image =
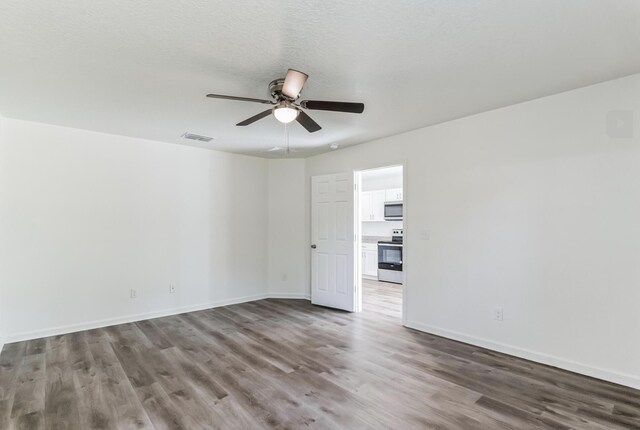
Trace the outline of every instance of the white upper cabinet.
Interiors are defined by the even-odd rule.
[[[386,201],[402,201],[403,199],[403,189],[401,188],[396,188],[394,189],[389,189],[385,190],[385,193]]]
[[[373,221],[384,221],[384,205],[386,197],[385,190],[381,190],[377,191],[372,191],[372,205]]]
[[[386,199],[386,194],[385,190],[379,190],[375,191],[361,192],[361,214],[363,222],[372,221],[384,221],[384,203]]]
[[[361,193],[361,199],[360,204],[362,220],[363,222],[384,221],[384,203],[387,201],[401,201],[403,197],[402,187],[395,189],[391,189],[371,191],[366,191]]]
[[[363,222],[368,221],[372,221],[372,192],[362,192],[360,201],[361,215],[361,219]]]

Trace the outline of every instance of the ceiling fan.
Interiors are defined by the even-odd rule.
[[[356,113],[361,114],[364,110],[364,103],[359,103],[328,101],[306,100],[296,103],[305,83],[308,78],[307,74],[293,69],[289,69],[284,79],[273,80],[269,85],[269,91],[273,99],[270,100],[214,94],[208,94],[206,97],[251,102],[271,105],[270,108],[235,125],[247,126],[273,113],[276,119],[282,123],[287,124],[295,120],[311,133],[318,131],[322,128],[308,115],[301,109]]]

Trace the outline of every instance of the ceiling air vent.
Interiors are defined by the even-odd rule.
[[[185,138],[186,139],[194,140],[204,142],[209,142],[213,140],[213,138],[211,137],[196,134],[187,132],[185,132],[181,137]]]

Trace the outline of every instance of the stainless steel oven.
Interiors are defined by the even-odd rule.
[[[394,201],[392,202],[384,202],[384,219],[387,221],[399,221],[403,220],[403,201]]]
[[[402,230],[393,230],[394,234],[391,241],[378,241],[378,280],[388,282],[397,283],[402,284],[403,266],[403,249]]]

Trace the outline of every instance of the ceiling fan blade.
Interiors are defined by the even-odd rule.
[[[296,119],[308,132],[312,133],[320,130],[321,128],[313,119],[304,112],[300,110],[298,115]]]
[[[285,78],[282,89],[282,94],[291,99],[296,100],[299,96],[305,83],[308,78],[308,75],[302,72],[293,69],[289,69]]]
[[[260,99],[243,97],[230,96],[226,95],[211,94],[207,94],[207,96],[205,97],[211,98],[215,98],[231,100],[242,101],[253,102],[267,104],[273,104],[273,102],[269,100]]]
[[[272,113],[272,109],[268,109],[241,122],[235,125],[240,126],[246,126],[251,124],[265,117],[270,115]]]
[[[320,110],[341,112],[356,113],[361,114],[364,110],[364,104],[362,103],[328,101],[306,100],[301,102],[300,101],[300,106],[307,109],[314,110]]]

